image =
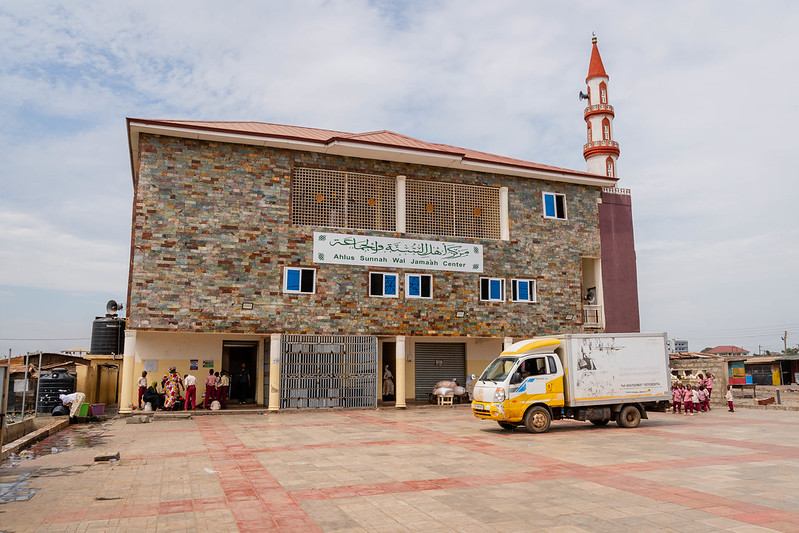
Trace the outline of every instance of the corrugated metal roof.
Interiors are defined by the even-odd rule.
[[[588,178],[607,182],[609,186],[616,183],[617,179],[582,171],[572,170],[448,145],[428,142],[387,130],[359,133],[353,133],[305,127],[255,122],[208,121],[145,119],[128,118],[128,123],[138,123],[146,125],[161,126],[235,135],[256,136],[330,145],[343,142],[370,146],[410,150],[461,158],[466,161],[528,170],[550,172]]]

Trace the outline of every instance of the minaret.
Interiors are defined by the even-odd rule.
[[[617,178],[617,161],[620,152],[618,143],[613,138],[613,125],[614,111],[613,106],[608,103],[608,85],[609,78],[604,68],[597,45],[597,39],[595,35],[592,39],[593,45],[588,74],[586,81],[588,88],[588,106],[583,113],[587,126],[587,142],[584,146],[584,155],[587,165],[587,170],[592,173]]]

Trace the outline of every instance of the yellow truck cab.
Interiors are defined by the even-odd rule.
[[[612,334],[584,335],[570,334],[522,340],[510,346],[486,368],[474,386],[472,408],[473,414],[478,418],[496,421],[502,428],[510,430],[522,425],[530,432],[538,433],[547,431],[552,420],[567,418],[589,421],[597,425],[606,425],[612,418],[621,427],[636,427],[642,418],[647,418],[646,409],[665,410],[670,396],[670,382],[665,334]]]

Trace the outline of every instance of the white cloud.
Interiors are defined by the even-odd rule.
[[[79,3],[9,2],[0,7],[0,90],[7,105],[0,107],[0,220],[12,236],[0,235],[11,265],[1,269],[3,283],[37,283],[56,288],[83,287],[93,277],[110,289],[126,277],[131,187],[123,117],[266,121],[351,131],[389,129],[430,141],[453,144],[558,166],[584,169],[582,103],[576,99],[587,72],[591,32],[595,30],[610,79],[610,98],[616,108],[615,133],[621,144],[620,185],[633,190],[643,324],[654,330],[720,330],[719,345],[733,341],[724,324],[790,324],[798,289],[789,265],[796,264],[795,202],[799,194],[792,134],[798,115],[794,93],[799,76],[790,59],[798,43],[799,5],[789,1],[753,4],[716,1],[653,3],[608,2],[575,6],[534,2],[386,1],[194,2]],[[60,266],[39,280],[20,267],[26,254]],[[93,276],[80,276],[76,251],[90,257]]]
[[[129,250],[125,243],[110,243],[64,232],[44,219],[41,213],[35,215],[26,213],[3,211],[0,215],[0,285],[46,288],[62,291],[87,291],[91,292],[106,291],[118,294],[126,291],[127,271],[120,266],[126,264]]]

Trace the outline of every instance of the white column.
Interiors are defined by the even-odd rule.
[[[511,337],[505,337],[503,340],[503,351],[509,349],[510,347],[514,342],[513,338]]]
[[[510,238],[509,206],[509,192],[508,187],[501,187],[499,192],[500,210],[500,239],[507,242]]]
[[[119,409],[119,414],[130,414],[132,410],[133,399],[139,399],[134,394],[135,381],[134,376],[135,350],[137,331],[126,329],[124,333],[125,335],[124,353],[122,367],[122,376]]]
[[[396,336],[396,350],[395,354],[396,362],[396,383],[395,392],[396,398],[395,407],[402,409],[406,408],[406,355],[405,353],[406,349],[405,336]]]
[[[268,411],[279,411],[280,377],[280,367],[281,345],[281,334],[271,334],[270,339],[270,351],[269,355],[270,375]]]
[[[406,176],[402,175],[396,176],[396,231],[399,233],[406,233]]]

